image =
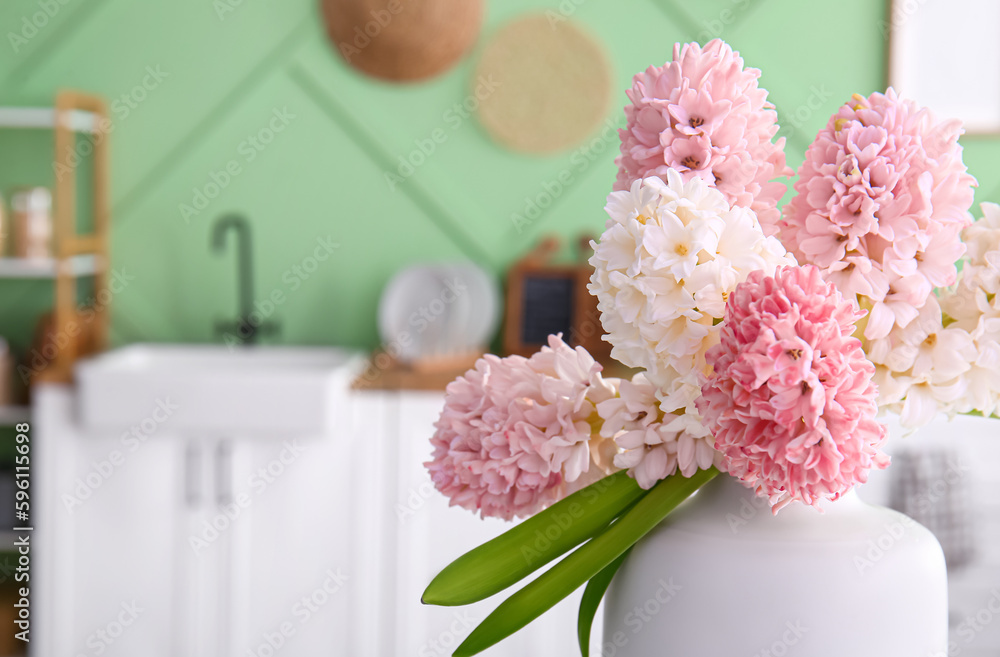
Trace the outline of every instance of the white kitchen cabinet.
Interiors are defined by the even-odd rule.
[[[290,657],[310,657],[344,642],[348,627],[351,579],[348,574],[352,536],[331,500],[350,500],[350,480],[341,440],[331,436],[276,437],[273,441],[233,438],[206,441],[208,455],[202,459],[204,488],[186,539],[186,567],[183,573],[194,580],[195,598],[189,601],[197,616],[191,635],[197,645],[182,654],[203,654],[207,657],[281,654]]]
[[[231,538],[230,558],[223,590],[232,591],[232,641],[230,654],[237,656],[279,654],[291,657],[310,657],[320,654],[351,654],[344,648],[351,627],[352,595],[361,584],[350,570],[351,555],[355,538],[346,516],[352,499],[351,461],[345,425],[343,435],[308,438],[289,438],[279,442],[233,441],[233,495],[249,501]]]
[[[265,654],[276,647],[286,656],[312,656],[344,641],[350,602],[341,577],[350,557],[350,532],[333,501],[349,498],[348,460],[338,456],[345,443],[331,435],[268,440],[182,436],[170,432],[169,421],[141,442],[117,432],[84,431],[74,423],[73,390],[67,387],[43,387],[37,393],[34,456],[42,505],[37,512],[36,597],[37,618],[32,653],[48,657],[90,655],[217,657]],[[122,609],[138,609],[137,619],[126,619]],[[72,495],[87,496],[79,503],[69,501]],[[119,634],[118,619],[130,621]]]
[[[33,454],[40,501],[36,516],[34,655],[49,657],[107,656],[184,657],[312,657],[316,655],[405,656],[447,655],[501,600],[488,600],[463,609],[422,606],[419,596],[434,574],[457,556],[507,529],[509,524],[453,507],[433,488],[423,463],[430,455],[429,438],[443,401],[442,393],[348,391],[333,401],[337,426],[323,436],[190,435],[189,430],[172,431],[168,419],[141,441],[123,437],[120,431],[83,430],[76,421],[76,390],[67,386],[43,386],[36,395]],[[576,655],[577,594],[510,639],[484,653],[488,656]],[[96,473],[108,472],[85,500],[68,512],[64,495]]]
[[[146,655],[152,657],[180,655],[179,635],[175,630],[181,609],[175,595],[181,544],[180,540],[183,456],[183,444],[161,437],[141,443],[114,433],[83,437],[71,422],[73,397],[69,388],[45,386],[37,390],[32,432],[34,487],[38,502],[34,508],[35,546],[32,573],[35,619],[31,649],[34,655],[70,656],[85,655]]]

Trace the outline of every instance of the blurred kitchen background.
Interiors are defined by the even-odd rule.
[[[0,171],[0,236],[1,429],[0,527],[12,527],[16,422],[30,422],[32,467],[32,653],[41,657],[89,655],[446,655],[489,612],[490,602],[467,611],[421,607],[418,595],[436,569],[504,527],[452,508],[434,492],[422,467],[444,385],[483,351],[531,352],[549,330],[562,330],[599,352],[600,336],[584,293],[586,238],[602,231],[629,82],[637,71],[669,60],[674,42],[726,40],[755,68],[777,109],[789,165],[796,169],[816,132],[851,94],[884,90],[889,80],[941,113],[969,119],[964,161],[979,181],[976,203],[1000,200],[1000,4],[988,0],[808,3],[791,0],[503,0],[378,1],[242,0],[131,2],[125,0],[6,0],[0,7]],[[964,655],[1000,655],[1000,622],[965,641],[961,625],[982,610],[1000,609],[1000,511],[995,494],[1000,435],[978,436],[941,422],[910,439],[889,475],[871,484],[870,499],[900,507],[939,533],[954,571],[953,630]],[[575,606],[567,603],[489,655],[575,655]],[[16,600],[14,534],[0,532],[0,615],[9,629]],[[0,655],[25,651],[4,629]]]

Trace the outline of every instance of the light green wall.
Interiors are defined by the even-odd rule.
[[[50,104],[56,88],[75,87],[118,98],[143,81],[148,66],[167,75],[133,110],[117,102],[113,138],[113,267],[135,278],[113,301],[113,340],[210,341],[214,319],[233,316],[235,299],[232,252],[221,258],[208,251],[212,219],[229,210],[245,213],[254,225],[257,297],[279,289],[288,297],[275,316],[284,325],[283,341],[374,346],[377,294],[395,269],[414,262],[468,257],[498,272],[546,232],[600,231],[604,198],[614,178],[615,138],[593,142],[594,148],[548,157],[521,156],[495,147],[474,120],[454,122],[444,112],[467,96],[475,54],[445,75],[425,84],[399,86],[373,82],[348,69],[324,40],[315,0],[230,0],[237,7],[220,19],[215,7],[226,1],[42,0],[5,0],[0,6],[0,104]],[[883,89],[884,43],[879,24],[883,3],[864,0],[818,3],[789,0],[559,0],[496,0],[489,4],[484,37],[525,10],[563,9],[605,42],[619,91],[626,88],[634,71],[669,59],[673,43],[718,34],[742,52],[748,64],[760,68],[788,135],[789,164],[797,167],[808,142],[832,111],[853,93]],[[0,132],[0,190],[17,183],[48,183],[44,162],[52,143],[43,134],[27,137]],[[52,302],[44,284],[0,282],[0,332],[17,336],[26,333],[25,310]],[[968,165],[981,181],[979,200],[1000,200],[997,139],[965,139]],[[529,229],[518,234],[510,217],[569,166],[574,182]],[[391,190],[383,175],[438,127],[448,138],[398,189]],[[186,222],[178,209],[232,159],[242,169],[202,213]],[[285,109],[295,117],[250,163],[240,144]],[[292,291],[293,271],[327,235],[340,245],[334,256]],[[8,36],[46,2],[60,9],[16,54]],[[619,122],[624,93],[619,92],[608,117]],[[787,118],[799,115],[797,128]]]

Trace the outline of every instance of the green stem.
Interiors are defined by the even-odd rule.
[[[523,579],[539,568],[601,532],[630,505],[647,494],[624,470],[596,482],[567,497],[495,538],[460,557],[442,570],[429,584],[422,597],[424,604],[451,606],[470,604],[486,598]]]
[[[496,608],[466,639],[455,651],[454,657],[467,657],[479,653],[522,628],[599,573],[644,536],[691,494],[717,475],[719,471],[714,468],[698,471],[690,479],[675,475],[660,481],[626,513],[605,530],[518,591]]]
[[[633,548],[630,547],[588,582],[581,599],[578,618],[578,640],[582,657],[589,657],[590,640],[593,623],[599,605],[611,583],[614,576],[620,568]]]

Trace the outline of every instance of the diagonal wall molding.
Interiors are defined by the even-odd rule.
[[[344,133],[379,166],[386,170],[393,170],[394,164],[393,155],[375,139],[366,126],[354,119],[347,109],[323,90],[310,72],[299,63],[289,68],[289,76]],[[399,187],[433,224],[473,261],[496,267],[496,258],[481,249],[462,227],[461,223],[444,205],[437,201],[434,194],[425,188],[414,178]]]
[[[300,43],[313,26],[314,18],[309,15],[302,20],[269,52],[263,57],[257,65],[249,70],[223,99],[219,102],[167,153],[158,161],[142,179],[120,197],[112,208],[116,228],[120,228],[132,208],[154,189],[158,181],[163,180],[171,170],[180,164],[195,142],[207,138],[231,111],[283,63],[285,56]]]
[[[18,88],[30,75],[40,67],[52,56],[76,33],[80,31],[81,27],[105,4],[107,0],[90,0],[81,3],[73,10],[71,15],[54,28],[42,32],[44,35],[32,49],[8,74],[0,86],[7,93]],[[54,48],[50,44],[57,44]]]

